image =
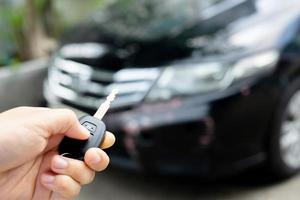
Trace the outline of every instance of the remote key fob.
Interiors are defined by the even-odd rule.
[[[79,121],[80,121],[81,125],[88,129],[91,135],[90,135],[89,139],[85,140],[78,140],[71,138],[65,137],[59,146],[58,153],[67,157],[76,159],[81,160],[83,161],[85,153],[89,148],[96,147],[100,147],[103,141],[105,135],[106,129],[106,127],[104,123],[100,120],[92,116],[84,116],[82,117],[81,117]]]
[[[100,147],[104,139],[105,134],[106,130],[106,127],[102,120],[102,119],[108,110],[110,106],[110,103],[114,100],[116,95],[118,92],[117,90],[113,90],[106,99],[106,101],[100,105],[100,106],[94,116],[85,116],[80,118],[79,120],[82,126],[83,126],[87,129],[88,129],[91,135],[90,136],[87,140],[78,140],[67,137],[64,138],[60,144],[58,148],[59,154],[68,157],[84,161],[84,156],[86,152],[89,148],[96,147]]]

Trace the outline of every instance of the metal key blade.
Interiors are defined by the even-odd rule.
[[[118,90],[117,89],[113,89],[109,95],[107,97],[104,103],[101,104],[97,111],[94,115],[94,117],[100,119],[98,120],[102,120],[102,119],[110,107],[111,102],[113,102],[115,98],[118,93]]]

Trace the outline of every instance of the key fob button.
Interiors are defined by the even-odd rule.
[[[94,133],[96,130],[96,125],[90,122],[87,121],[82,124],[82,125],[87,128],[90,132],[90,133]]]

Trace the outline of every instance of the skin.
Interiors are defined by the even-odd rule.
[[[102,171],[108,166],[109,158],[105,152],[99,148],[92,148],[87,151],[85,155],[84,162],[77,160],[68,158],[58,155],[57,148],[64,136],[80,139],[87,139],[89,136],[89,132],[81,126],[74,112],[65,109],[32,108],[30,107],[19,107],[0,114],[0,199],[11,200],[68,200],[72,199],[78,195],[82,186],[92,182],[96,172]],[[112,133],[106,132],[104,143],[101,148],[107,148],[113,145],[115,139]]]

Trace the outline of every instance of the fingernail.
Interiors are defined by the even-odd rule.
[[[41,179],[43,183],[50,184],[52,184],[54,182],[55,178],[54,176],[46,174],[42,175]]]
[[[56,156],[54,162],[54,168],[59,169],[64,169],[68,167],[68,163],[64,158],[60,156]]]
[[[96,154],[93,158],[92,160],[91,158],[91,163],[96,164],[100,162],[101,161],[101,157],[100,156]]]

